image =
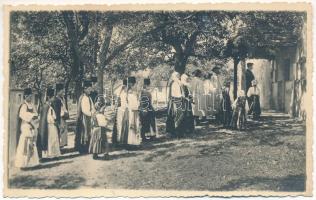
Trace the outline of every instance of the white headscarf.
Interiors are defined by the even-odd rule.
[[[186,86],[189,84],[187,80],[188,80],[188,75],[186,74],[182,74],[180,79],[182,84]]]

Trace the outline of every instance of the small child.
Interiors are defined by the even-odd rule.
[[[233,109],[233,113],[231,122],[231,126],[233,129],[244,130],[246,127],[246,110],[248,107],[247,102],[247,98],[244,91],[242,90],[240,90],[237,98],[234,102],[232,106]]]
[[[93,159],[99,159],[98,154],[104,154],[104,155],[103,159],[108,160],[109,158],[109,144],[107,138],[107,132],[111,131],[108,127],[109,123],[109,119],[104,115],[105,108],[106,106],[105,101],[103,97],[98,97],[98,98],[95,105],[96,111],[93,115],[92,120],[92,134],[89,149],[89,153],[93,153]]]

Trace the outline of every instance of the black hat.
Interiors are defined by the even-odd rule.
[[[123,81],[123,85],[126,86],[127,86],[127,81],[126,77]]]
[[[128,84],[135,84],[136,82],[136,78],[133,76],[129,77],[128,78]]]
[[[144,85],[150,85],[150,79],[149,78],[145,78],[144,81]]]
[[[23,96],[27,96],[32,94],[32,89],[30,88],[25,88],[23,92]]]
[[[97,81],[97,77],[96,76],[92,76],[91,79],[91,80],[92,83],[96,83]]]
[[[84,88],[92,87],[92,82],[89,80],[84,80],[83,85]]]
[[[64,84],[62,83],[57,83],[55,86],[56,91],[59,91],[64,89]]]
[[[54,96],[55,90],[53,88],[49,87],[48,89],[47,87],[46,95],[49,99],[50,98]]]
[[[202,73],[202,71],[198,69],[194,71],[193,74],[195,77],[201,77]]]
[[[247,67],[249,67],[253,66],[253,63],[249,62],[248,64],[247,62]]]
[[[230,81],[226,81],[224,85],[227,87],[230,87]]]

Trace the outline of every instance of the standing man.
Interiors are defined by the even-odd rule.
[[[53,101],[52,105],[56,115],[56,121],[58,128],[59,132],[60,146],[61,148],[65,146],[67,146],[68,141],[67,138],[68,130],[66,122],[67,119],[69,119],[69,114],[67,109],[66,106],[64,98],[64,84],[62,83],[57,83],[55,87],[56,93],[56,95]]]
[[[88,80],[84,81],[83,89],[84,89],[83,93],[80,97],[78,102],[77,119],[75,141],[75,149],[79,151],[80,154],[87,153],[90,142],[91,134],[91,118],[95,110],[93,102],[89,95],[92,89],[92,82]]]

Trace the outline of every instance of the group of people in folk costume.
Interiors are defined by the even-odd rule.
[[[37,113],[32,102],[32,88],[25,88],[23,94],[24,101],[20,106],[18,110],[17,123],[17,145],[15,161],[15,166],[19,168],[26,168],[38,165],[41,158],[52,158],[60,156],[61,152],[60,148],[67,145],[67,126],[65,121],[69,116],[63,96],[63,84],[56,84],[56,89],[48,88],[46,92],[46,100],[40,111],[40,115]]]
[[[247,114],[252,116],[252,120],[258,120],[261,114],[260,99],[260,90],[257,85],[257,81],[254,76],[252,72],[253,63],[247,63],[246,78],[246,92],[243,90],[238,91],[238,95],[232,104],[230,97],[230,82],[226,82],[222,90],[222,96],[220,104],[219,115],[223,125],[226,128],[230,128],[237,129],[241,130],[246,128],[246,124]]]
[[[152,138],[156,137],[158,131],[156,127],[155,111],[152,105],[152,98],[149,86],[150,86],[150,79],[144,79],[143,88],[139,94],[136,88],[136,77],[129,77],[123,80],[123,85],[120,90],[118,96],[116,103],[112,141],[114,144],[133,145],[138,145]]]

